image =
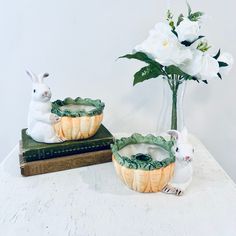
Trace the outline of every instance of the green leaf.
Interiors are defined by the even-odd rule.
[[[180,14],[177,21],[177,26],[183,21],[184,17],[184,15],[182,14]]]
[[[187,75],[183,78],[186,80],[194,80],[193,77],[193,76],[185,74]]]
[[[189,80],[198,81],[196,82],[200,83],[198,78],[190,75],[186,74],[184,78],[185,80]]]
[[[217,73],[218,77],[222,80],[222,77],[220,73]]]
[[[188,10],[188,16],[190,16],[192,11],[192,10],[189,3],[187,2],[186,1]]]
[[[169,9],[168,8],[167,13],[166,20],[169,21],[171,21],[173,19],[173,15]]]
[[[206,80],[202,80],[202,82],[205,82],[203,83],[208,84],[208,81]]]
[[[219,67],[224,67],[228,66],[228,64],[224,62],[220,61],[218,61]]]
[[[188,16],[188,18],[192,21],[198,21],[201,17],[202,15],[203,17],[204,13],[199,11],[194,13],[193,13]]]
[[[135,73],[134,78],[133,85],[137,85],[136,84],[152,78],[155,78],[161,75],[163,75],[163,72],[157,67],[153,65],[149,65],[147,66],[142,68],[137,72]]]
[[[169,65],[171,66],[165,67],[165,69],[166,73],[171,75],[175,75],[186,76],[187,74],[182,71],[182,70],[175,66],[173,65]]]
[[[221,52],[220,48],[219,50],[215,56],[213,58],[217,60],[219,57]]]
[[[137,52],[133,54],[127,54],[123,56],[119,57],[120,58],[134,59],[145,62],[148,64],[152,64],[156,66],[161,68],[163,66],[154,60],[148,57],[145,53],[141,52]]]
[[[196,78],[198,77],[194,77],[193,75],[192,80],[199,82],[197,83],[200,83],[198,79]]]
[[[174,34],[175,34],[175,35],[178,39],[178,35],[176,31],[174,30],[170,31]]]
[[[206,37],[201,35],[198,37],[198,38],[191,42],[187,41],[183,41],[180,43],[186,46],[186,47],[190,46],[198,40],[204,37]]]
[[[203,52],[205,52],[210,49],[208,48],[211,48],[211,46],[207,44],[209,43],[206,41],[202,41],[198,43],[197,48],[199,50]]]

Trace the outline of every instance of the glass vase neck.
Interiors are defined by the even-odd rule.
[[[173,76],[168,78],[165,77],[163,80],[163,91],[162,106],[159,118],[157,130],[157,134],[160,134],[172,129],[181,131],[184,127],[185,126],[184,119],[183,102],[186,86],[186,81],[182,79],[182,80],[177,76]]]

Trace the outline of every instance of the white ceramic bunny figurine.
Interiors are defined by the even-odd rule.
[[[185,128],[180,132],[179,132],[175,130],[171,130],[167,132],[172,137],[174,138],[174,142],[175,142],[173,147],[172,150],[176,158],[175,165],[174,174],[170,182],[164,187],[162,191],[166,193],[174,194],[179,196],[182,195],[191,182],[192,181],[192,177],[193,171],[191,163],[193,159],[194,149],[192,145],[188,140],[188,132],[186,128]]]
[[[59,139],[55,133],[53,126],[53,123],[59,122],[60,118],[56,115],[51,113],[51,109],[52,105],[50,101],[51,97],[51,93],[50,88],[44,83],[44,79],[50,75],[46,73],[37,76],[30,71],[26,71],[30,77],[33,83],[32,96],[29,108],[28,117],[28,125],[27,134],[33,138],[36,142],[53,143],[59,142],[63,141]]]

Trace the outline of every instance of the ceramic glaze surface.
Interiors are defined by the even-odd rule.
[[[143,136],[139,134],[133,134],[132,136],[127,138],[123,138],[116,140],[114,145],[112,145],[113,161],[117,175],[119,176],[123,183],[124,183],[130,188],[136,191],[143,192],[157,192],[162,190],[165,185],[169,182],[173,175],[174,171],[174,157],[171,150],[172,142],[166,140],[162,137],[158,136],[158,137],[151,135]]]
[[[102,114],[104,109],[105,105],[102,101],[98,99],[94,100],[89,98],[82,98],[78,97],[74,99],[73,99],[69,97],[62,100],[57,100],[52,103],[52,112],[61,117],[64,116],[73,117],[92,116],[98,115]],[[89,108],[93,107],[93,109]],[[69,109],[64,109],[67,108]]]
[[[60,110],[64,111],[67,110],[71,112],[76,112],[83,111],[87,112],[93,110],[95,107],[94,106],[84,105],[68,104],[70,105],[65,105],[61,107],[60,106]]]
[[[174,144],[172,148],[172,152],[173,152],[176,158],[176,162],[175,169],[173,177],[170,182],[163,190],[165,192],[171,194],[179,195],[183,195],[185,191],[190,184],[192,180],[193,169],[192,166],[191,162],[193,161],[194,157],[194,148],[188,138],[188,132],[186,128],[184,128],[181,132],[174,130],[169,130],[168,132],[172,137],[172,139],[175,139]]]
[[[66,140],[72,140],[85,139],[91,137],[96,133],[100,126],[103,118],[103,114],[99,114],[101,115],[92,116],[76,117],[62,117],[60,121],[54,125],[54,128],[57,134],[61,139]]]
[[[49,143],[55,143],[63,141],[56,135],[53,125],[57,123],[61,118],[55,114],[51,114],[52,105],[50,100],[52,95],[49,87],[45,84],[44,79],[50,75],[47,73],[37,75],[30,71],[26,71],[31,79],[32,83],[32,95],[28,113],[28,125],[27,134],[33,139],[38,142]]]
[[[93,100],[89,98],[82,98],[78,97],[75,99],[67,98],[62,101],[58,100],[52,103],[52,112],[61,117],[60,121],[54,125],[54,129],[57,135],[63,140],[74,140],[85,139],[91,137],[96,133],[100,126],[103,119],[103,111],[105,104],[99,100]]]
[[[172,178],[174,170],[174,163],[169,164],[167,167],[159,168],[161,169],[149,170],[151,171],[137,169],[137,170],[127,168],[119,164],[113,156],[113,161],[115,168],[116,172],[124,184],[125,184],[130,188],[136,191],[141,192],[147,193],[150,192],[157,192],[162,190],[163,188],[169,181]]]
[[[167,151],[155,145],[145,144],[132,144],[126,146],[119,151],[118,152],[121,156],[125,156],[130,157],[136,154],[137,154],[141,153],[150,155],[153,160],[161,161],[169,156]]]

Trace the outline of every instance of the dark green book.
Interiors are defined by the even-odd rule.
[[[79,140],[75,141],[68,141],[61,143],[55,143],[51,144],[41,143],[35,141],[30,137],[26,133],[26,129],[22,129],[22,139],[21,141],[22,145],[20,153],[24,162],[29,162],[47,159],[58,157],[63,157],[71,155],[84,153],[102,150],[110,149],[110,145],[114,142],[114,138],[112,134],[111,134],[102,124],[96,134],[92,137],[88,139]]]

